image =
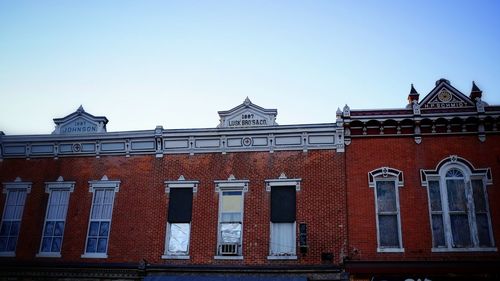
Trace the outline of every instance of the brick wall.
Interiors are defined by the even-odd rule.
[[[117,156],[46,159],[6,159],[0,162],[0,182],[12,181],[18,176],[24,180],[33,182],[32,191],[27,196],[15,258],[0,258],[0,260],[66,262],[105,262],[136,263],[142,259],[159,264],[239,264],[252,265],[275,264],[321,264],[321,252],[334,252],[334,263],[338,263],[346,249],[345,166],[345,154],[329,150],[316,150],[307,152],[282,152],[214,153],[190,155],[165,155],[162,159],[151,156]],[[295,261],[268,261],[269,247],[270,193],[265,190],[265,179],[277,179],[283,171],[290,178],[302,178],[301,189],[297,194],[297,223],[307,223],[309,251],[304,257],[297,251],[299,259]],[[249,189],[244,198],[243,261],[228,261],[214,260],[217,241],[218,195],[215,191],[214,180],[226,180],[231,173],[238,179],[249,179]],[[198,191],[193,197],[193,212],[190,247],[191,260],[163,260],[159,257],[164,253],[168,199],[164,184],[164,180],[176,180],[182,174],[187,180],[200,180]],[[104,174],[111,180],[121,180],[120,190],[115,197],[107,259],[83,259],[92,195],[89,191],[88,180],[100,180]],[[55,181],[60,175],[67,181],[76,181],[75,190],[71,193],[61,254],[63,258],[36,258],[40,243],[48,197],[44,190],[44,182]],[[3,209],[6,195],[1,195],[0,202]]]
[[[432,242],[427,195],[427,189],[421,185],[419,169],[434,169],[441,160],[451,155],[457,155],[469,161],[476,168],[491,168],[493,176],[493,185],[487,186],[492,223],[495,241],[500,241],[500,144],[500,136],[490,135],[483,144],[475,136],[425,136],[420,144],[416,144],[413,138],[401,137],[387,137],[355,138],[346,150],[347,178],[347,188],[349,236],[349,250],[351,258],[357,260],[420,260],[475,259],[483,257],[499,257],[498,252],[490,253],[473,252],[469,253],[431,253]],[[399,189],[399,193],[401,213],[402,237],[404,253],[377,253],[377,238],[375,216],[375,197],[373,188],[368,187],[368,172],[386,166],[403,171],[404,175],[404,186]]]

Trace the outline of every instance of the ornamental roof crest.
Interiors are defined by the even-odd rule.
[[[438,108],[454,108],[475,107],[475,103],[468,97],[452,86],[448,80],[444,79],[439,79],[436,83],[435,87],[419,104],[421,108],[425,109]]]
[[[108,123],[108,119],[103,116],[94,116],[84,111],[83,106],[80,106],[76,111],[62,118],[55,118],[53,119],[56,126],[54,132],[51,134],[85,134],[106,133],[106,124]]]
[[[248,97],[247,97],[243,103],[229,110],[225,111],[219,111],[220,123],[217,128],[236,128],[259,127],[274,126],[279,125],[276,123],[277,109],[266,109],[252,103]]]

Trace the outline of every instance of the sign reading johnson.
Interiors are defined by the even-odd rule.
[[[102,133],[106,133],[106,125],[108,121],[106,117],[93,116],[85,111],[81,105],[75,112],[65,117],[61,118],[55,118],[54,120],[56,127],[53,134],[83,134]]]
[[[220,123],[219,128],[238,128],[255,127],[272,126],[277,125],[275,121],[277,113],[277,109],[266,109],[261,107],[253,104],[247,97],[244,102],[240,105],[230,110],[226,111],[219,111]]]
[[[65,125],[61,126],[60,133],[64,134],[79,133],[97,133],[98,131],[98,124],[89,121],[84,119],[85,118],[78,118],[74,120]]]

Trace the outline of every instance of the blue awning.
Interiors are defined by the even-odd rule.
[[[289,276],[284,275],[278,276],[252,276],[230,275],[204,276],[193,275],[171,275],[167,276],[148,276],[144,278],[144,281],[231,281],[235,280],[242,281],[307,281],[307,277]]]

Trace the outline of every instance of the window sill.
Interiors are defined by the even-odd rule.
[[[243,260],[243,256],[214,256],[214,259],[217,260]]]
[[[36,257],[39,258],[61,258],[61,254],[59,253],[41,252],[43,253],[40,253],[36,254]]]
[[[181,260],[189,260],[190,258],[190,256],[188,255],[162,255],[161,258],[164,259]]]
[[[290,255],[286,256],[286,255],[281,256],[277,255],[270,255],[272,256],[267,256],[267,259],[270,260],[296,260],[298,259],[296,255]]]
[[[402,253],[404,252],[404,248],[377,248],[377,252],[382,253]]]
[[[497,248],[487,247],[483,248],[432,248],[431,252],[438,252],[436,253],[443,252],[496,252],[498,251]]]
[[[108,255],[104,253],[86,253],[82,255],[81,254],[81,258],[108,258]]]
[[[15,255],[16,257],[15,252],[0,252],[0,257],[15,257]]]

